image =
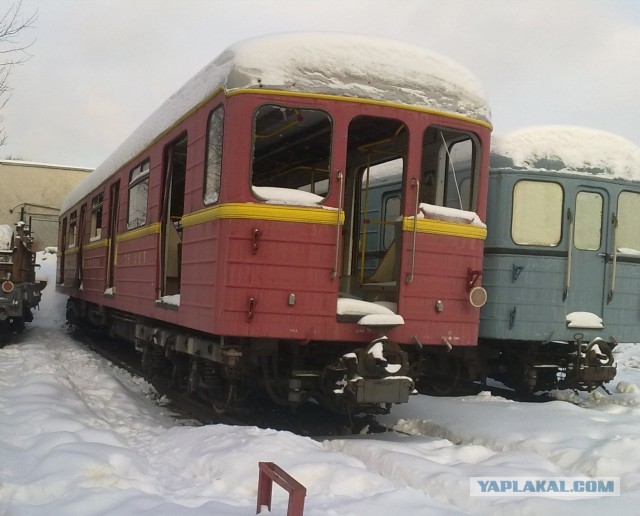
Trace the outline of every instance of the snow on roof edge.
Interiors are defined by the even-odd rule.
[[[305,92],[384,101],[446,112],[490,125],[490,108],[483,88],[478,79],[467,70],[449,59],[418,46],[394,40],[340,33],[308,32],[277,34],[249,39],[230,46],[172,95],[135,130],[92,174],[73,189],[62,204],[61,211],[66,211],[107,179],[110,175],[136,157],[158,137],[179,122],[182,117],[222,89],[227,92],[250,88]]]

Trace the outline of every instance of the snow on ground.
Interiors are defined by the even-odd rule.
[[[611,386],[614,395],[561,392],[558,401],[538,404],[512,402],[486,393],[456,398],[415,397],[381,420],[400,432],[318,441],[284,432],[221,425],[189,426],[176,422],[148,383],[119,369],[77,344],[64,329],[64,298],[55,294],[53,286],[55,255],[39,255],[49,282],[35,320],[19,338],[0,350],[0,515],[140,515],[245,515],[255,513],[259,461],[274,461],[307,487],[305,515],[539,514],[545,511],[551,514],[635,514],[640,500],[640,347],[621,344],[616,354],[620,372]],[[500,497],[470,496],[470,477],[576,477],[621,477],[621,495],[596,498]],[[286,514],[287,494],[275,486],[272,514]]]

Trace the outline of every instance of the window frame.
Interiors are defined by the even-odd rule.
[[[629,233],[638,235],[637,241],[637,245],[627,245],[630,243],[625,240],[620,240],[626,238],[627,234],[627,229],[623,226],[621,230],[621,224],[626,225],[624,221],[631,220],[637,220],[637,217],[625,217],[621,215],[621,199],[623,195],[634,196],[640,201],[640,191],[624,190],[618,194],[616,216],[617,223],[616,236],[616,247],[619,249],[632,249],[640,252],[640,232],[633,231],[632,227],[628,231]]]
[[[77,243],[78,219],[78,210],[73,210],[69,216],[69,222],[67,230],[67,248],[72,248],[76,247]]]
[[[104,192],[100,192],[91,199],[91,214],[90,241],[99,240],[102,234],[102,223],[104,200]]]
[[[316,113],[321,113],[325,118],[329,125],[329,129],[328,146],[326,154],[327,164],[326,169],[317,169],[318,173],[323,173],[327,175],[321,179],[315,179],[314,181],[296,188],[287,186],[274,186],[279,189],[311,193],[323,198],[314,202],[303,202],[304,205],[322,206],[329,197],[331,188],[330,174],[333,157],[333,142],[335,130],[335,123],[331,113],[325,109],[314,106],[305,106],[289,105],[278,102],[267,102],[257,106],[253,114],[252,121],[252,139],[250,164],[249,187],[252,194],[258,201],[279,204],[297,204],[296,202],[275,198],[265,197],[255,189],[267,186],[258,184],[253,180],[255,175],[257,130],[257,126],[258,116],[261,110],[267,108],[275,108],[285,111],[290,110],[296,112],[310,111]],[[292,123],[282,128],[286,130]],[[317,186],[321,189],[315,191]],[[290,172],[297,169],[291,168]],[[309,189],[302,189],[307,186]],[[322,187],[326,184],[326,188]]]
[[[556,181],[528,178],[523,178],[514,183],[511,195],[510,232],[510,236],[513,243],[519,246],[534,247],[542,247],[553,248],[557,247],[561,244],[563,236],[563,229],[565,198],[565,191],[563,185]],[[530,240],[521,238],[519,241],[514,233],[515,228],[516,206],[516,191],[519,185],[526,183],[550,185],[558,188],[561,195],[559,206],[559,213],[555,220],[558,222],[557,235],[557,239],[554,238],[553,243],[543,243],[537,242],[533,243],[529,243],[523,240]]]
[[[223,167],[224,138],[225,110],[225,104],[220,104],[210,111],[207,122],[207,134],[205,153],[204,171],[203,192],[203,201],[205,205],[215,204],[219,201]],[[212,134],[212,124],[214,117],[217,113],[221,113],[220,123],[221,129],[217,141],[212,141],[218,134]],[[211,161],[211,154],[212,148],[216,150],[217,157],[217,161]],[[213,165],[217,170],[211,171]],[[211,179],[214,184],[210,184]]]
[[[402,196],[400,191],[394,191],[383,194],[382,201],[383,205],[382,208],[383,212],[381,217],[383,222],[381,234],[381,248],[385,251],[389,250],[396,237],[394,225],[402,215]],[[392,213],[390,214],[390,202],[397,202],[397,214]]]
[[[575,201],[574,230],[573,244],[576,249],[586,251],[597,251],[602,247],[603,241],[604,217],[605,199],[602,193],[589,190],[581,190],[576,193]],[[584,206],[581,202],[579,205],[579,199],[585,195],[597,196],[600,202],[600,213],[598,229],[599,229],[598,236],[597,246],[593,247],[594,243],[583,241],[583,235],[592,236],[594,233],[595,226],[591,224],[597,220],[589,216],[593,213],[592,206]],[[586,227],[587,231],[583,231],[582,227]]]
[[[483,150],[482,141],[477,134],[469,130],[464,130],[438,125],[428,125],[422,133],[421,180],[421,188],[426,189],[420,194],[424,202],[438,206],[465,211],[477,212],[478,207],[478,192]],[[449,171],[456,168],[451,168],[452,158],[452,150],[456,145],[469,142],[471,146],[471,162],[468,169],[470,173],[468,178],[460,180],[455,176],[459,187],[467,180],[471,181],[468,191],[468,199],[462,199],[462,207],[457,203],[453,207],[448,201],[449,180],[455,175]],[[427,136],[430,131],[436,131],[435,141],[428,141]],[[431,191],[426,190],[428,179],[431,174]],[[427,152],[427,146],[435,146],[439,146],[431,152]]]
[[[127,230],[131,230],[143,226],[147,223],[148,207],[149,180],[150,176],[150,159],[147,158],[131,169],[129,173],[128,187],[127,214]],[[144,203],[144,211],[138,210],[145,215],[142,219],[136,218],[132,220],[132,208],[139,208],[132,205],[132,192],[142,188],[146,182],[146,189]]]

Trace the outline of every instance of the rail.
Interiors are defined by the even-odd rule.
[[[270,512],[271,510],[272,486],[274,481],[289,493],[289,501],[288,505],[287,516],[302,516],[304,512],[304,501],[306,494],[306,488],[283,470],[273,462],[259,462],[259,476],[257,502],[256,514],[260,514],[265,504]]]

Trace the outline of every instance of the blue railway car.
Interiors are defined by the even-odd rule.
[[[618,342],[636,342],[640,326],[640,150],[628,141],[602,131],[558,126],[526,129],[493,140],[487,220],[488,232],[485,248],[483,284],[488,294],[488,301],[481,311],[480,345],[489,361],[488,374],[510,386],[534,390],[556,388],[592,389],[612,379],[616,373],[612,350]]]

